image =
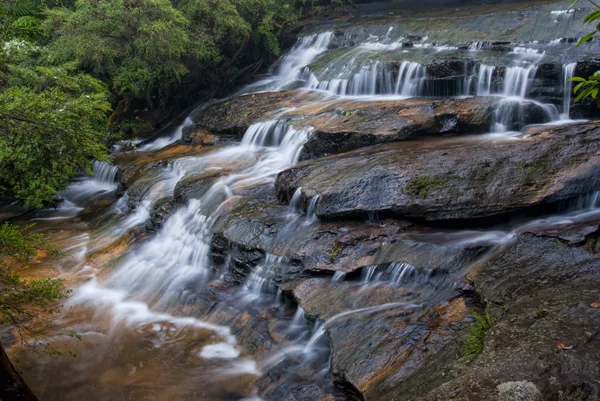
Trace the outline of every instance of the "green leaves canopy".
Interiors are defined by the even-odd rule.
[[[96,79],[78,72],[72,64],[61,67],[36,67],[32,68],[9,65],[7,77],[9,84],[0,94],[0,185],[12,189],[15,194],[32,206],[41,206],[43,201],[50,201],[59,192],[66,188],[70,179],[90,170],[93,159],[105,160],[107,155],[104,143],[106,128],[106,117],[111,108],[106,88]]]

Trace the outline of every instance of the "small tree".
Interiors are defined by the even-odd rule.
[[[0,225],[0,324],[9,326],[14,329],[23,342],[27,344],[31,341],[40,341],[44,333],[45,324],[41,324],[41,315],[56,309],[60,303],[68,294],[63,281],[58,279],[23,280],[10,267],[15,263],[26,264],[41,250],[51,255],[56,255],[61,252],[43,236],[38,234],[25,235],[24,230],[30,228],[21,229],[6,222]],[[38,400],[11,363],[0,341],[0,400],[5,401],[21,400],[25,401]],[[56,353],[47,342],[46,348],[52,355]]]

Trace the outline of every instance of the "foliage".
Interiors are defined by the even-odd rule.
[[[92,159],[105,160],[107,155],[104,143],[106,131],[106,115],[111,110],[106,89],[98,80],[79,72],[73,64],[67,64],[60,67],[30,67],[12,64],[4,64],[6,86],[0,88],[0,185],[10,189],[29,204],[38,207],[45,201],[50,201],[58,193],[66,188],[70,179],[91,171]]]
[[[471,330],[468,334],[464,342],[462,350],[464,359],[468,360],[472,359],[483,351],[484,340],[486,332],[491,328],[493,323],[489,308],[489,306],[484,315],[481,315],[476,312],[471,312],[475,320],[471,327]]]
[[[329,7],[347,3],[345,0],[0,0],[0,34],[3,40],[0,44],[0,188],[36,207],[54,198],[76,176],[90,172],[92,159],[106,160],[108,147],[124,133],[144,132],[174,116],[198,100],[199,95],[210,97],[251,76],[281,54],[280,38],[285,30],[316,7]]]
[[[265,54],[280,55],[279,35],[284,27],[295,20],[298,14],[291,0],[181,0],[172,2],[168,0],[109,0],[100,2],[92,0],[77,0],[74,8],[61,7],[49,10],[43,28],[50,41],[47,58],[50,63],[75,62],[86,71],[108,83],[111,90],[126,101],[127,106],[135,99],[143,99],[150,107],[164,106],[190,71],[206,85],[223,82],[225,77],[234,74]]]
[[[574,88],[574,92],[577,96],[574,102],[579,102],[585,99],[590,98],[595,99],[598,107],[600,107],[600,97],[598,96],[600,87],[600,71],[597,71],[588,78],[578,77],[571,78],[571,81],[578,83]],[[584,23],[589,24],[596,24],[595,29],[580,39],[577,46],[581,46],[587,43],[591,44],[598,39],[598,34],[600,31],[600,6],[591,1],[590,2],[594,7],[593,11],[584,18]],[[572,5],[573,6],[580,1],[578,0],[573,0]]]
[[[153,85],[171,85],[188,72],[180,58],[187,51],[189,44],[189,37],[186,30],[188,23],[187,19],[166,0],[109,0],[105,1],[77,0],[74,9],[62,7],[49,10],[42,28],[51,40],[48,56],[51,62],[62,63],[73,61],[98,77],[106,79],[117,93],[143,94]]]
[[[60,250],[43,236],[39,234],[24,234],[31,226],[19,228],[6,222],[0,225],[0,324],[12,324],[22,336],[26,333],[35,337],[41,333],[40,329],[35,329],[31,322],[38,316],[38,312],[51,312],[59,302],[67,296],[69,292],[65,289],[63,280],[43,278],[36,280],[23,280],[8,266],[6,258],[10,258],[22,264],[28,263],[30,259],[36,255],[39,250],[43,250],[50,255],[60,255]]]

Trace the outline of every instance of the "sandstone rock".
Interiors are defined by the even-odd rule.
[[[441,221],[490,217],[525,209],[532,206],[541,207],[581,196],[600,189],[600,156],[597,150],[600,143],[600,126],[597,122],[558,127],[548,127],[545,131],[521,140],[492,141],[478,138],[418,141],[384,145],[302,163],[279,174],[276,184],[278,198],[286,202],[300,186],[304,200],[319,196],[316,208],[316,216],[328,220],[366,216],[371,212],[429,221]]]

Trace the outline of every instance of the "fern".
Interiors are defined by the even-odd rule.
[[[43,9],[45,5],[41,0],[14,0],[10,1],[4,1],[3,9],[8,16],[15,19],[18,19],[22,17],[33,16],[40,16]]]

